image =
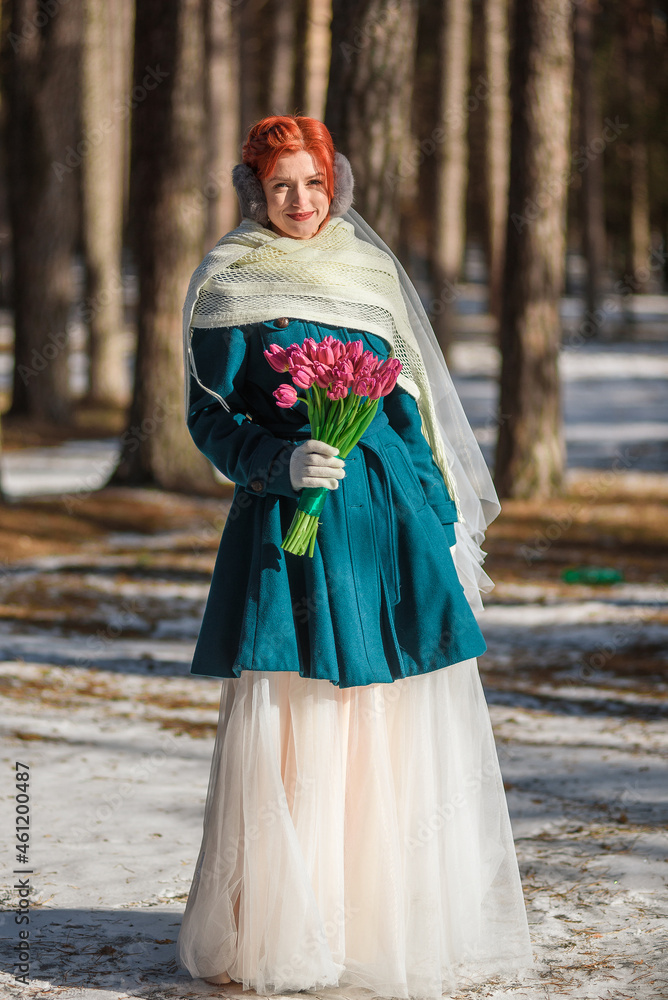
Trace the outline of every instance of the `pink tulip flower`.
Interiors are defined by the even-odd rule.
[[[292,345],[285,350],[289,360],[289,368],[308,367],[311,365],[311,358],[297,345]]]
[[[344,398],[348,393],[348,388],[342,381],[333,381],[327,392],[327,397],[331,400],[336,400]]]
[[[362,376],[370,377],[374,375],[380,363],[370,350],[365,350],[356,361],[354,365],[354,371],[356,376]]]
[[[276,344],[272,344],[269,349],[264,351],[264,355],[268,362],[274,370],[281,373],[287,371],[289,364],[288,354]]]
[[[396,358],[388,358],[381,366],[381,370],[384,371],[391,372],[397,377],[400,372],[402,367],[402,363]]]
[[[307,389],[312,386],[316,378],[315,373],[311,367],[300,367],[295,369],[290,369],[290,373],[295,384],[300,388]]]
[[[334,373],[330,365],[316,361],[314,361],[312,366],[315,373],[315,384],[322,388],[328,387],[334,375]]]
[[[310,361],[319,360],[318,353],[319,345],[312,337],[308,337],[302,342],[301,349],[309,360]]]
[[[375,380],[373,377],[365,375],[361,375],[356,377],[352,385],[352,391],[359,396],[368,396],[375,386]]]
[[[297,400],[298,396],[295,387],[287,384],[282,384],[273,392],[273,396],[276,398],[278,407],[287,408],[292,407]]]
[[[378,393],[378,397],[385,396],[389,394],[394,388],[396,384],[396,377],[390,372],[385,375],[381,374],[376,377],[376,381]]]
[[[347,359],[354,363],[361,356],[363,348],[363,343],[359,340],[349,342],[345,345],[347,349],[346,353]]]
[[[326,345],[321,343],[318,349],[318,359],[322,364],[330,366],[334,365],[336,359],[332,348]]]
[[[351,386],[354,378],[353,365],[347,358],[342,358],[336,362],[332,369],[332,375],[333,379],[343,382],[346,386]]]

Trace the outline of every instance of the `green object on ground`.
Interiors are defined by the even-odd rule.
[[[615,583],[622,582],[624,578],[621,571],[608,567],[583,566],[564,570],[561,575],[563,581],[570,584],[584,584],[595,585],[600,584],[607,585]]]

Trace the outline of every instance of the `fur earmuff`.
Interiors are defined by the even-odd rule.
[[[354,178],[349,160],[341,153],[337,151],[334,157],[334,191],[332,200],[330,204],[330,216],[337,217],[342,215],[352,207],[353,200]]]
[[[268,226],[267,203],[262,184],[248,164],[240,163],[232,169],[232,181],[239,201],[242,217],[248,218],[265,226]],[[334,192],[330,207],[330,216],[335,217],[343,215],[352,205],[353,197],[354,180],[350,163],[344,155],[337,151],[334,157]]]
[[[248,218],[265,226],[268,225],[267,205],[266,198],[261,182],[250,166],[244,163],[239,163],[232,169],[232,181],[238,197],[242,217]]]

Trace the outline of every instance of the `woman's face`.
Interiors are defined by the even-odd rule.
[[[294,153],[286,153],[280,157],[271,176],[261,181],[266,197],[268,214],[271,228],[280,235],[298,239],[308,239],[313,237],[329,212],[329,199],[326,192],[324,175],[310,153],[301,150]]]

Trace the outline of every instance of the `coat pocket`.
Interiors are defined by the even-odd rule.
[[[397,477],[398,482],[410,505],[416,511],[422,509],[427,503],[426,495],[408,454],[404,454],[405,448],[403,449],[397,445],[391,445],[386,448],[385,452],[388,463]]]

